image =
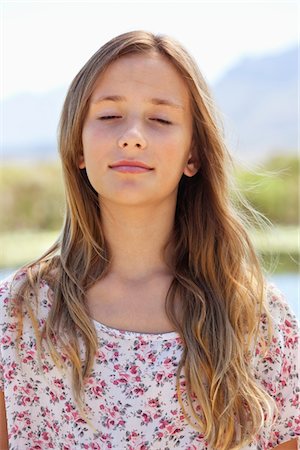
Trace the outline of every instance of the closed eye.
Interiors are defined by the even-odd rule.
[[[101,120],[108,120],[112,119],[121,118],[121,116],[111,115],[107,116],[103,116],[98,118]]]
[[[164,119],[158,118],[151,118],[150,120],[158,121],[158,122],[163,124],[170,125],[173,123],[169,121]]]

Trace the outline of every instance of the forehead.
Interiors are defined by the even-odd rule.
[[[104,95],[123,95],[125,90],[136,95],[140,93],[146,97],[153,95],[158,95],[175,99],[182,102],[186,105],[189,103],[189,89],[178,69],[164,56],[158,53],[154,52],[147,54],[135,54],[123,56],[109,64],[103,73],[101,73],[96,81],[91,98],[92,102],[97,100],[98,97]]]

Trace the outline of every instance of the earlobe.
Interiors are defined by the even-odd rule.
[[[183,171],[184,175],[191,177],[195,175],[198,172],[200,165],[193,157],[194,156],[190,155],[186,165]]]
[[[84,169],[85,168],[85,164],[84,157],[83,155],[80,155],[79,160],[78,166],[80,169]]]

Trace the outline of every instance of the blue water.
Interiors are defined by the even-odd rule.
[[[300,275],[296,273],[287,273],[285,274],[278,274],[270,276],[269,279],[272,282],[277,286],[284,295],[288,303],[300,322]],[[14,269],[5,269],[0,271],[0,280],[2,280],[10,274],[14,272]]]

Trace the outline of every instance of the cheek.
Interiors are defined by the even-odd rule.
[[[85,126],[82,133],[82,138],[83,152],[85,163],[87,164],[91,163],[92,165],[96,160],[101,158],[109,150],[110,146],[111,139],[107,132],[102,132],[95,126]]]
[[[180,170],[184,166],[188,158],[190,150],[190,141],[180,134],[179,134],[167,140],[161,145],[163,159],[164,159],[165,163],[170,165],[170,167],[178,167]]]

